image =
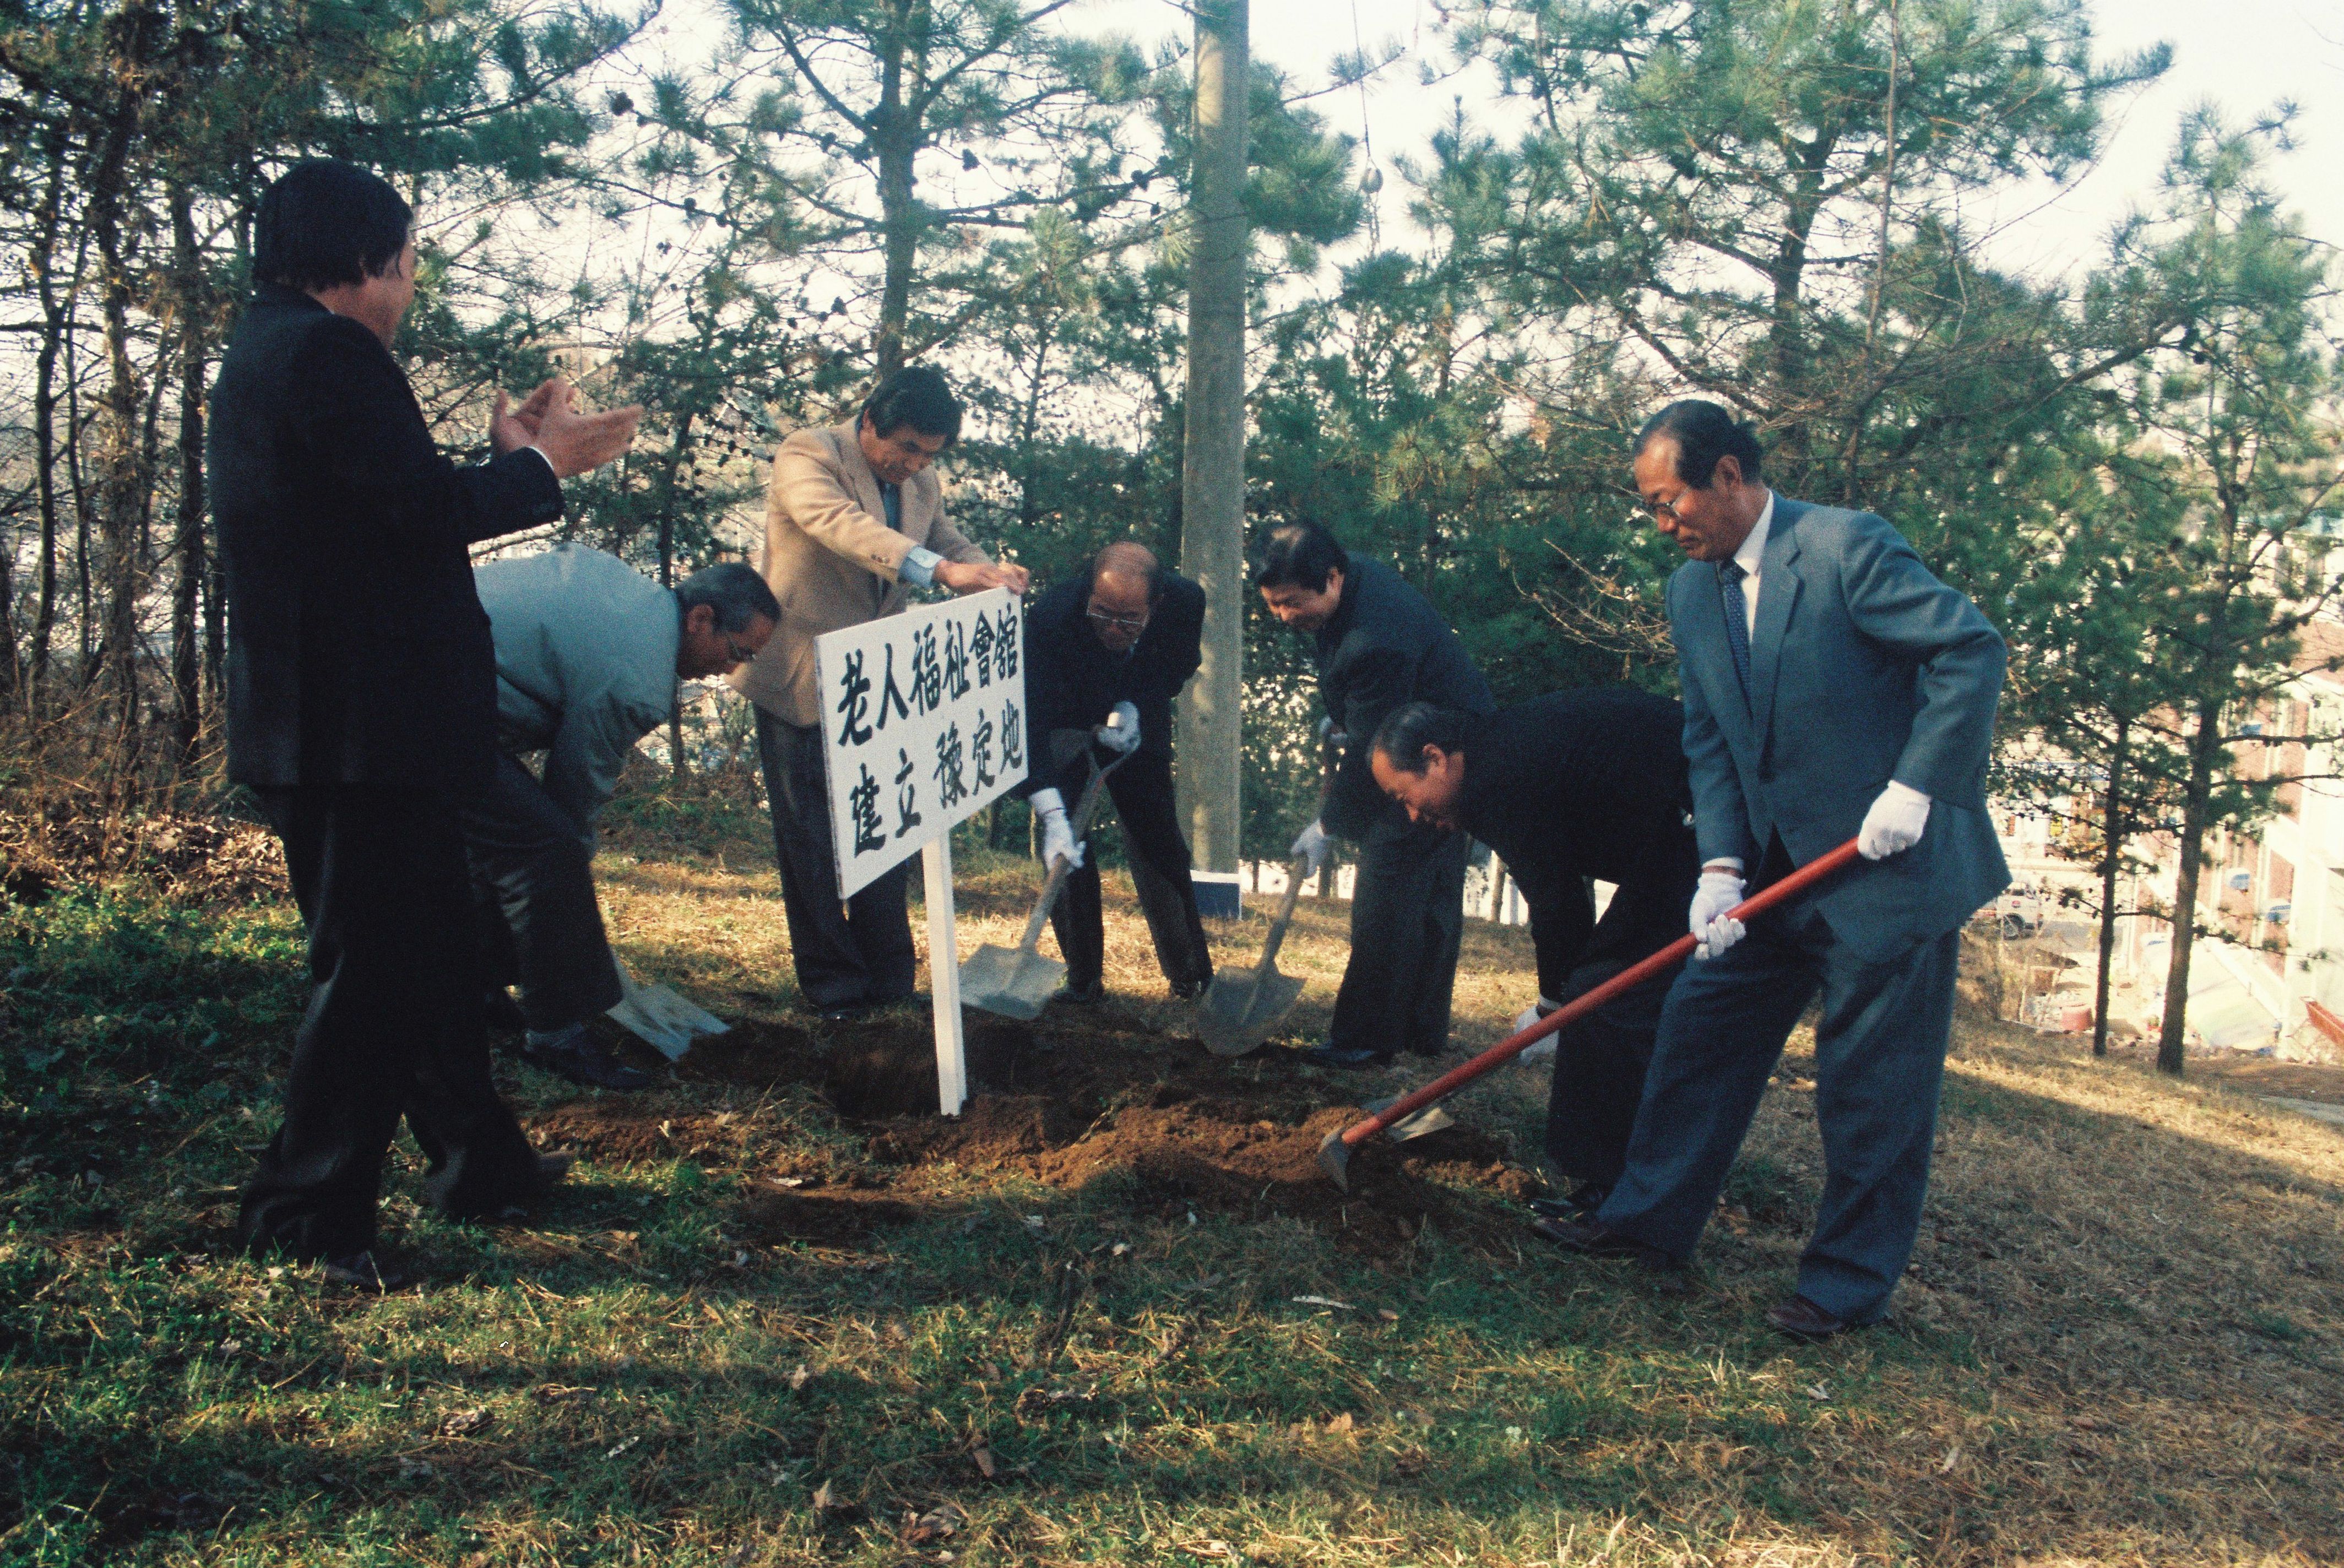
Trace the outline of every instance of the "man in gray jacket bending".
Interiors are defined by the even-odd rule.
[[[518,981],[525,1058],[579,1082],[611,1088],[639,1088],[652,1080],[616,1061],[584,1025],[621,1000],[622,986],[604,934],[591,877],[596,821],[636,743],[673,713],[678,681],[723,676],[755,656],[773,632],[780,608],[757,572],[738,561],[710,566],[668,591],[603,552],[567,543],[538,556],[489,561],[476,570],[477,591],[491,622],[497,664],[500,754],[491,786],[463,811],[463,828],[481,907],[493,1011],[510,1012],[500,987]],[[520,757],[543,752],[541,776],[533,776]]]

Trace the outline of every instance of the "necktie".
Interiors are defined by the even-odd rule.
[[[1748,614],[1742,585],[1746,572],[1735,561],[1730,559],[1720,562],[1718,569],[1729,647],[1746,702],[1749,702],[1753,683]]]

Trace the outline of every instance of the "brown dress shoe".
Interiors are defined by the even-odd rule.
[[[1818,1341],[1836,1336],[1857,1326],[1835,1316],[1801,1295],[1793,1294],[1770,1310],[1767,1315],[1768,1323],[1777,1330],[1794,1339],[1809,1341]]]

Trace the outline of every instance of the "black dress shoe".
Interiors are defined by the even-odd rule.
[[[1530,1228],[1535,1233],[1574,1253],[1595,1258],[1631,1258],[1665,1267],[1665,1261],[1657,1251],[1642,1242],[1590,1219],[1547,1218],[1535,1220]]]
[[[322,1259],[321,1268],[322,1281],[332,1288],[383,1294],[402,1290],[413,1283],[413,1275],[404,1269],[384,1263],[372,1249]]]
[[[581,1085],[621,1091],[639,1090],[655,1082],[652,1076],[620,1063],[611,1053],[609,1048],[580,1025],[547,1039],[526,1037],[520,1053],[524,1060]]]
[[[1340,1047],[1328,1041],[1303,1052],[1305,1061],[1311,1065],[1344,1070],[1363,1070],[1389,1065],[1392,1058],[1366,1047]]]
[[[1069,984],[1063,986],[1050,996],[1050,1003],[1088,1007],[1103,1003],[1106,996],[1103,982],[1095,981],[1086,985]]]
[[[827,1023],[838,1023],[850,1021],[868,1014],[880,1005],[868,998],[854,998],[817,1005],[815,1010],[821,1020]]]
[[[1213,976],[1209,973],[1201,979],[1175,980],[1169,983],[1169,991],[1173,998],[1185,1001],[1191,1001],[1199,997],[1208,989]]]
[[[1794,1339],[1811,1342],[1830,1339],[1859,1326],[1839,1318],[1801,1295],[1793,1294],[1770,1310],[1767,1315],[1768,1323],[1778,1331]]]
[[[1609,1194],[1609,1189],[1588,1182],[1561,1198],[1538,1198],[1529,1200],[1529,1207],[1541,1218],[1591,1221]]]

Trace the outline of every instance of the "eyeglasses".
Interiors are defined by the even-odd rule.
[[[727,651],[728,656],[735,667],[752,662],[756,655],[757,650],[743,648],[730,632],[720,632]]]
[[[1641,502],[1655,519],[1675,524],[1682,521],[1681,512],[1673,502],[1658,501],[1648,501]],[[1680,501],[1685,492],[1680,492]]]
[[[1089,618],[1102,625],[1137,633],[1144,631],[1149,621],[1149,614],[1144,612],[1137,615],[1119,615],[1104,611],[1094,605],[1087,608],[1086,612]]]

